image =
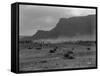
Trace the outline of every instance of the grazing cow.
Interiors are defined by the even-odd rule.
[[[87,48],[87,50],[90,50],[92,48]]]
[[[52,50],[50,50],[50,53],[55,53],[57,49],[57,47],[56,47]]]
[[[53,50],[48,51],[51,53],[55,53],[55,51]]]
[[[74,53],[72,51],[68,51],[65,55],[64,53],[64,58],[70,59],[74,59]]]

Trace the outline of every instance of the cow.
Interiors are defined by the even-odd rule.
[[[92,48],[87,48],[87,50],[90,50]]]
[[[67,59],[74,59],[75,57],[74,58],[74,53],[72,51],[68,51],[68,52],[64,54],[64,58]]]
[[[56,47],[48,52],[52,53],[55,53],[57,51],[58,47]]]

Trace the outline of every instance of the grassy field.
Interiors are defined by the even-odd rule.
[[[19,59],[20,71],[31,71],[42,70],[57,69],[62,69],[77,68],[95,67],[96,67],[96,47],[95,43],[89,43],[88,45],[86,44],[69,43],[60,43],[58,44],[45,44],[40,46],[42,47],[38,47],[39,44],[36,44],[32,46],[32,44],[20,44]],[[72,52],[72,54],[70,55],[68,53],[68,52]],[[69,55],[67,57],[65,56],[66,54]],[[73,58],[68,57],[72,56]],[[55,48],[56,46],[56,50]]]

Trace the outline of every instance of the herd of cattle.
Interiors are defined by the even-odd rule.
[[[75,50],[75,48],[72,48],[71,50],[67,50],[67,52],[63,54],[64,59],[75,59],[75,52],[73,50]],[[56,53],[59,48],[60,47],[55,46],[57,47],[52,48],[54,49],[49,49],[49,53],[52,54]],[[43,47],[39,47],[35,48],[37,50],[41,50],[42,48]],[[92,49],[88,47],[88,48],[85,49],[90,50]],[[33,48],[29,47],[28,49],[33,49]]]

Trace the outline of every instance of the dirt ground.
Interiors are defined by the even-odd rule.
[[[87,45],[71,44],[62,44],[58,46],[56,44],[57,48],[56,51],[52,53],[52,52],[49,51],[53,49],[53,47],[49,47],[37,48],[33,47],[35,48],[30,48],[20,49],[19,54],[19,67],[20,71],[31,71],[42,70],[57,69],[62,69],[77,68],[95,67],[96,67],[96,48],[95,44],[89,46]],[[72,54],[73,58],[72,59],[65,57],[64,58],[64,54],[65,54],[69,51],[73,52],[73,56]]]

